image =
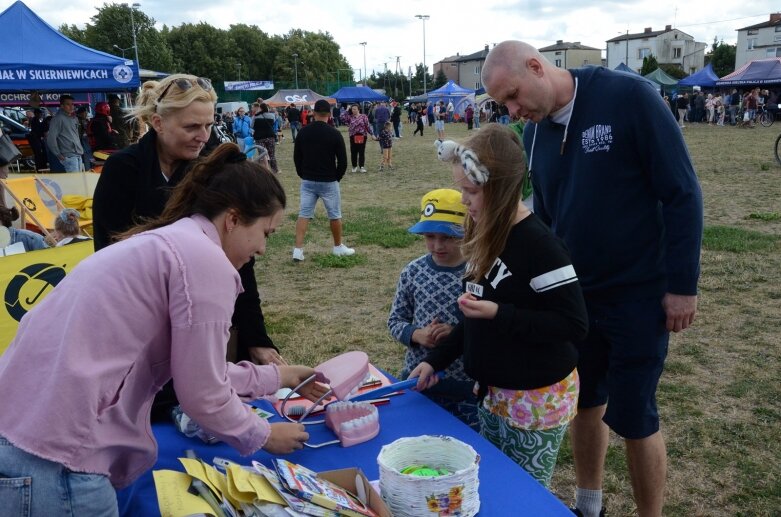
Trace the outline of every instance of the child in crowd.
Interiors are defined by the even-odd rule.
[[[86,240],[90,240],[90,238],[81,234],[81,230],[79,224],[80,215],[77,210],[70,208],[64,208],[58,215],[55,220],[54,229],[54,237],[57,242],[56,246],[63,246]]]
[[[427,115],[425,106],[422,106],[419,111],[416,120],[416,130],[412,133],[414,137],[419,131],[421,136],[423,136],[424,126],[424,120]]]
[[[389,170],[393,170],[392,159],[393,131],[393,126],[391,122],[387,121],[380,132],[378,139],[379,141],[382,153],[382,161],[379,170],[383,172],[385,165]]]
[[[585,338],[588,326],[586,310],[579,282],[564,245],[520,200],[525,167],[521,145],[515,133],[504,125],[490,124],[461,144],[448,140],[439,145],[438,158],[452,164],[453,180],[460,188],[468,214],[462,250],[467,261],[464,291],[457,301],[464,318],[436,348],[429,349],[426,358],[410,373],[410,377],[419,376],[418,389],[429,388],[438,382],[435,372],[448,366],[463,354],[464,370],[478,382],[480,433],[547,487],[550,482],[561,442],[570,421],[576,414],[579,385],[575,342]]]
[[[404,379],[426,356],[429,350],[437,347],[462,317],[456,302],[461,290],[461,284],[466,265],[460,250],[463,234],[463,225],[466,209],[460,201],[460,193],[451,189],[436,189],[424,195],[421,202],[421,218],[409,231],[424,236],[428,253],[407,264],[401,273],[388,321],[388,326],[392,336],[406,347],[405,362],[401,375]],[[445,369],[445,376],[434,388],[424,391],[425,395],[467,424],[477,429],[478,425],[476,400],[473,392],[474,382],[464,371],[462,360],[458,358]]]

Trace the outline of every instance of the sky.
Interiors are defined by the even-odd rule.
[[[425,23],[425,62],[431,73],[433,63],[456,54],[466,55],[508,39],[520,39],[540,48],[561,40],[604,49],[608,40],[626,33],[639,33],[649,26],[655,31],[670,25],[709,45],[716,39],[732,44],[737,42],[737,29],[769,20],[769,13],[779,11],[778,0],[686,2],[668,2],[664,0],[600,0],[512,0],[448,1],[394,0],[381,2],[369,0],[282,0],[274,2],[243,0],[139,0],[139,9],[156,21],[158,26],[205,22],[222,29],[236,23],[256,25],[266,33],[283,35],[293,28],[330,33],[355,71],[356,79],[366,70],[368,74],[388,70],[405,72],[415,64],[424,62],[424,23],[414,15],[426,15],[430,17]],[[69,0],[67,9],[53,0],[25,0],[25,4],[56,29],[63,23],[83,27],[103,3],[85,0]],[[12,4],[11,0],[0,0],[0,12]],[[269,78],[246,78],[263,81]]]

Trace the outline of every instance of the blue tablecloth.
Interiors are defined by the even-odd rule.
[[[425,435],[449,435],[471,445],[480,456],[479,473],[481,510],[479,515],[485,517],[524,516],[571,516],[572,514],[559,500],[485,439],[425,397],[415,392],[408,392],[391,398],[391,404],[379,407],[381,433],[372,440],[346,449],[337,444],[317,449],[306,448],[285,458],[316,471],[353,467],[360,467],[370,480],[378,479],[379,475],[376,459],[382,446],[402,437]],[[155,424],[153,430],[159,444],[159,457],[154,469],[184,470],[177,458],[183,457],[186,449],[194,449],[203,460],[210,462],[217,456],[248,465],[250,460],[225,444],[207,445],[197,439],[190,439],[178,432],[172,424]],[[152,475],[150,470],[129,487],[117,492],[121,516],[160,516]],[[336,438],[323,424],[307,426],[311,443],[320,443]],[[272,456],[262,451],[251,457],[269,466]],[[275,417],[272,422],[282,419]]]

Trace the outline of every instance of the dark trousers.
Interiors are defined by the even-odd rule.
[[[417,119],[417,124],[416,129],[413,133],[413,137],[416,133],[420,132],[421,136],[423,136],[424,127],[424,123],[422,117],[421,117]]]
[[[368,135],[364,135],[364,142],[359,144],[354,142],[354,136],[350,136],[350,143],[351,161],[352,167],[363,167],[365,163],[365,154],[366,140],[368,137]]]

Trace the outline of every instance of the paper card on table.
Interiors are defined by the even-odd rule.
[[[191,476],[201,480],[214,492],[219,500],[226,494],[227,487],[225,476],[209,465],[204,463],[200,460],[187,458],[179,458],[187,473]]]
[[[171,470],[156,470],[153,474],[160,512],[162,517],[182,517],[195,514],[211,514],[213,511],[209,504],[201,498],[188,492],[189,487],[192,481],[192,477],[184,473]]]
[[[245,469],[238,465],[231,465],[227,467],[228,487],[229,494],[239,500],[247,503],[251,503],[256,499],[263,501],[283,505],[287,503],[277,493],[265,478]]]

